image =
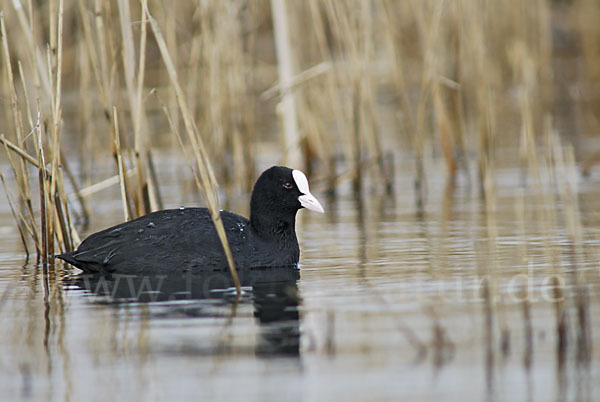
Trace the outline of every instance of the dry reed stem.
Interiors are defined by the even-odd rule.
[[[137,79],[136,103],[138,106],[134,119],[135,124],[139,127],[140,133],[144,133],[143,138],[138,139],[140,143],[138,147],[138,153],[145,149],[145,161],[151,178],[147,182],[147,190],[144,191],[148,198],[148,202],[150,211],[155,211],[162,208],[162,202],[159,190],[158,181],[154,167],[151,149],[144,144],[149,141],[142,126],[142,115],[145,119],[144,103],[142,98],[144,85],[147,33],[147,20],[142,5],[140,5],[142,18],[140,39],[138,68]]]
[[[346,30],[349,26],[347,14],[337,8],[338,3],[328,0],[323,3],[326,22],[322,22],[317,38],[319,52],[324,59],[330,59],[334,67],[333,73],[327,75],[326,93],[332,106],[336,125],[340,134],[338,142],[344,145],[342,149],[345,159],[349,161],[354,175],[355,173],[354,159],[355,153],[352,139],[354,124],[353,107],[354,97],[351,92],[356,89],[356,74],[352,74],[356,68],[357,54],[354,35]],[[333,194],[334,190],[331,186],[336,169],[335,159],[339,156],[335,152],[335,145],[329,145],[333,148],[329,157],[329,172],[330,193]],[[335,37],[337,42],[333,49],[329,48],[326,35],[328,28]],[[346,68],[345,58],[336,57],[336,51],[349,54],[348,60],[353,64],[354,68]],[[316,9],[317,3],[311,2],[311,16],[318,21],[323,21]],[[341,94],[347,95],[340,99]]]
[[[574,302],[577,312],[577,325],[576,329],[577,339],[577,362],[588,363],[591,357],[591,352],[589,316],[589,309],[587,301],[587,291],[582,272],[579,271],[583,265],[583,232],[577,196],[578,192],[574,156],[571,148],[562,149],[558,135],[551,135],[552,142],[549,147],[553,157],[554,166],[557,171],[557,175],[561,180],[558,184],[561,197],[564,203],[563,214],[571,249],[570,251],[571,263],[570,276],[575,298]]]
[[[510,333],[507,323],[505,305],[501,297],[498,293],[498,283],[497,248],[498,230],[496,218],[497,204],[496,184],[494,175],[495,171],[493,164],[493,160],[489,160],[488,165],[485,169],[486,175],[484,182],[485,208],[487,235],[489,261],[486,265],[486,273],[488,277],[487,286],[488,301],[489,305],[485,310],[493,316],[486,318],[490,320],[496,319],[500,334],[500,348],[502,352],[502,356],[505,357],[510,349],[509,337]]]
[[[123,49],[122,54],[127,95],[131,111],[134,134],[134,150],[135,164],[137,171],[137,184],[135,188],[135,208],[138,216],[156,210],[155,196],[150,194],[151,184],[147,178],[146,141],[145,132],[141,126],[144,113],[144,105],[142,99],[142,91],[144,79],[145,65],[146,19],[142,17],[142,31],[140,37],[140,56],[137,74],[135,76],[136,65],[130,11],[128,2],[121,0],[118,3],[120,25],[123,41]]]
[[[362,153],[361,140],[362,112],[363,108],[361,102],[361,87],[360,82],[356,81],[353,88],[352,105],[353,127],[351,138],[351,142],[353,151],[353,158],[352,162],[353,172],[353,189],[355,193],[355,196],[360,197],[362,194],[362,171],[361,167]]]
[[[522,284],[520,295],[522,311],[525,343],[525,349],[523,355],[523,363],[526,369],[530,369],[533,362],[533,352],[534,348],[533,339],[533,329],[531,321],[531,310],[530,305],[528,283]],[[518,222],[518,227],[520,240],[518,246],[518,264],[524,266],[521,273],[526,279],[528,274],[527,270],[529,266],[529,255],[527,243],[527,231],[525,225],[526,221],[525,204],[525,198],[524,191],[520,190],[515,205],[516,222]]]
[[[26,161],[33,165],[35,167],[39,169],[40,165],[39,161],[30,155],[25,151],[5,138],[4,134],[0,134],[0,143],[4,145],[9,149],[13,151]]]
[[[33,211],[32,206],[31,200],[28,200],[23,206],[27,213],[27,219],[23,218],[21,221],[17,221],[18,226],[22,224],[33,228],[33,236],[38,254],[41,252],[41,244],[39,240],[39,235],[35,223],[35,219]],[[0,135],[0,143],[3,143],[11,166],[16,178],[17,172],[17,165],[11,155],[9,151],[9,143],[13,148],[20,149],[14,145],[4,138],[4,135]],[[24,189],[17,184],[17,188],[21,202],[25,198],[24,193]],[[25,152],[21,150],[22,153],[26,154]]]
[[[433,99],[434,109],[436,114],[437,130],[443,154],[446,161],[448,175],[451,181],[455,179],[458,166],[455,157],[455,153],[453,135],[450,121],[446,107],[442,99],[439,78],[433,85]]]
[[[194,168],[194,157],[191,151],[186,147],[181,135],[169,110],[168,107],[160,97],[157,91],[153,90],[152,92],[159,100],[162,109],[167,119],[172,132],[176,139],[188,163],[196,184],[199,189],[202,188],[202,183],[197,171]]]
[[[149,11],[146,0],[142,0],[144,11],[151,26],[164,62],[170,78],[171,83],[175,91],[180,110],[182,114],[188,137],[192,145],[194,152],[202,185],[201,189],[225,252],[236,289],[239,296],[241,293],[241,288],[235,265],[221,218],[215,191],[216,187],[216,180],[212,171],[201,137],[193,120],[184,95],[179,83],[177,72],[171,58],[167,47],[157,22],[152,16]]]
[[[76,246],[80,243],[80,237],[71,219],[70,210],[68,204],[68,197],[67,197],[64,185],[64,177],[62,173],[62,167],[59,176],[59,190],[56,197],[59,202],[57,212],[60,211],[61,215],[60,224],[68,240],[67,244],[63,242],[65,251],[69,251],[74,250]],[[85,204],[83,204],[83,198],[79,194],[79,190],[75,187],[75,193],[79,195],[77,197],[81,205],[84,215],[86,214],[85,209]]]
[[[25,218],[18,209],[15,209],[12,195],[8,186],[7,186],[5,178],[0,170],[0,179],[2,182],[7,198],[12,215],[16,222],[20,237],[26,253],[27,257],[29,257],[29,250],[26,239],[25,234],[23,230],[23,225],[33,238],[33,231],[26,221]]]
[[[95,6],[94,10],[97,44],[93,45],[98,47],[99,51],[99,65],[93,67],[99,69],[101,80],[100,82],[106,96],[105,100],[104,109],[107,120],[110,120],[112,113],[111,107],[115,101],[113,94],[113,90],[117,67],[115,58],[117,57],[118,51],[115,45],[112,35],[112,31],[110,24],[111,20],[109,18],[105,23],[104,15],[112,16],[111,3],[100,0],[95,0]],[[115,126],[111,122],[111,129]],[[88,51],[92,50],[88,48]]]
[[[42,138],[42,131],[40,126],[38,125],[36,129],[36,137],[38,145],[38,157],[39,163],[38,176],[40,200],[40,214],[41,250],[41,257],[43,268],[46,269],[48,261],[48,244],[49,240],[47,211],[48,202],[47,201],[48,196],[47,189],[47,178],[45,166],[44,150]]]
[[[549,211],[545,208],[538,208],[537,213],[540,233],[542,233],[544,253],[553,275],[553,293],[555,300],[559,300],[555,304],[555,311],[557,342],[557,357],[559,365],[563,366],[568,344],[568,324],[564,293],[559,279],[562,275],[559,269],[560,263],[560,257],[549,239],[552,229],[556,227],[557,217],[556,209]],[[539,160],[534,137],[534,133],[531,104],[532,92],[523,90],[520,95],[522,119],[521,140],[522,147],[521,154],[526,160],[529,174],[532,178],[537,201],[540,205],[553,206],[555,202],[547,191],[543,191],[542,172],[550,172],[548,165],[553,157],[548,155],[543,161]],[[531,88],[533,84],[530,80],[532,76],[531,72],[532,64],[524,49],[521,49],[515,61],[523,79],[527,83],[527,88]],[[546,124],[546,135],[548,144],[552,137],[550,127]]]
[[[318,0],[310,0],[308,3],[310,12],[310,16],[313,22],[319,57],[326,61],[332,66],[332,72],[325,75],[324,84],[317,92],[318,98],[322,98],[330,106],[333,116],[335,122],[341,132],[345,132],[348,125],[344,116],[344,112],[342,102],[338,102],[336,90],[338,79],[336,72],[336,66],[328,47],[323,17],[318,7]],[[336,148],[335,137],[331,135],[324,136],[326,140],[322,142],[327,148],[323,149],[325,162],[327,170],[328,187],[327,190],[331,196],[335,196],[336,156]],[[311,116],[311,121],[322,122],[317,116]]]
[[[121,197],[125,221],[130,221],[132,216],[128,199],[127,184],[126,185],[125,171],[121,153],[120,138],[118,123],[117,107],[113,107],[114,136],[113,140],[114,150],[113,154],[117,165],[121,193]]]
[[[362,32],[360,32],[362,41],[361,46],[360,75],[363,87],[365,101],[364,106],[365,124],[364,128],[366,145],[372,158],[378,161],[371,173],[373,182],[381,185],[385,188],[391,187],[384,164],[384,156],[382,150],[380,135],[380,124],[375,105],[376,99],[375,93],[376,89],[374,82],[374,75],[372,72],[374,69],[375,50],[374,46],[375,38],[374,15],[373,8],[368,0],[362,0],[360,4],[361,16],[359,23]]]
[[[107,118],[110,119],[110,113],[107,113],[107,109],[108,101],[105,91],[106,88],[104,84],[106,81],[101,73],[100,58],[97,53],[95,45],[92,38],[92,29],[89,22],[83,0],[78,0],[80,16],[82,23],[88,56],[91,61],[93,71],[97,86],[97,90],[100,96],[101,101],[104,107],[104,111],[108,114]]]
[[[84,221],[84,226],[86,226],[89,221],[90,213],[86,202],[83,196],[79,185],[73,173],[70,168],[64,155],[61,150],[61,167],[66,174],[68,180],[73,188],[73,193],[80,206]],[[65,208],[67,203],[71,199],[66,194],[63,182],[63,185],[59,186],[59,190],[61,193],[62,200],[65,204]],[[62,173],[61,175],[61,180],[65,181],[64,180]],[[67,217],[70,221],[70,216],[68,213]]]
[[[34,123],[33,118],[32,111],[29,99],[27,88],[25,81],[25,76],[22,65],[21,61],[18,61],[18,68],[21,86],[22,91],[25,102],[25,110],[28,111],[27,116],[30,126],[34,128]],[[29,136],[29,133],[24,139],[25,142]]]
[[[4,61],[6,68],[13,118],[16,130],[16,139],[18,146],[23,147],[24,133],[22,118],[18,102],[14,79],[12,71],[12,67],[4,17],[0,12],[0,30],[2,38],[2,44]],[[31,197],[28,182],[28,172],[22,160],[19,160],[15,168],[15,172],[17,183],[21,191],[21,202],[26,203],[31,203]]]
[[[416,162],[415,191],[417,198],[417,206],[420,211],[422,209],[426,195],[426,179],[423,159],[426,139],[426,120],[430,98],[435,95],[432,89],[437,81],[437,72],[435,68],[435,63],[436,59],[433,53],[439,39],[440,22],[444,11],[444,2],[435,2],[436,6],[432,13],[432,18],[431,22],[426,22],[424,10],[420,7],[417,7],[413,2],[411,5],[415,14],[420,37],[422,42],[422,50],[425,59],[419,89],[419,99],[416,114],[416,121],[413,144],[416,155],[415,164]]]
[[[336,62],[336,72],[330,76],[336,79],[331,82],[336,90],[349,92],[336,117],[336,123],[341,125],[344,121],[348,122],[345,127],[341,126],[342,138],[348,137],[343,143],[348,144],[345,149],[347,159],[350,163],[353,177],[353,188],[357,196],[361,196],[363,178],[362,171],[360,167],[364,156],[369,154],[368,150],[364,152],[362,148],[363,141],[369,137],[368,131],[373,127],[367,119],[371,117],[367,113],[369,100],[367,96],[370,92],[370,83],[364,67],[369,49],[363,37],[368,30],[358,14],[353,11],[352,4],[328,0],[324,2],[325,12],[332,31],[339,42],[339,51],[346,54],[345,63]],[[332,94],[332,101],[334,105],[339,101],[338,94]],[[333,176],[335,167],[332,161],[329,174]],[[316,14],[313,5],[312,15]],[[320,43],[321,50],[324,45]]]
[[[120,183],[120,175],[119,174],[112,176],[93,184],[83,188],[78,191],[78,193],[72,193],[68,195],[68,199],[71,201],[75,200],[79,197],[87,197],[112,186]],[[135,174],[135,169],[130,169],[125,172],[126,177],[131,177],[134,172]]]
[[[298,120],[294,94],[292,88],[294,75],[293,70],[293,59],[292,48],[290,38],[287,7],[287,0],[270,0],[274,31],[274,37],[278,63],[279,83],[281,95],[281,101],[277,108],[282,126],[283,163],[292,166],[296,166],[303,169],[300,151],[300,136],[298,128]]]
[[[60,195],[59,199],[63,204],[62,209],[68,211],[68,207],[66,201],[72,198],[79,200],[84,214],[89,214],[86,211],[86,205],[83,199],[83,195],[88,195],[99,190],[91,191],[81,192],[77,187],[74,177],[69,172],[68,175],[74,188],[73,197],[67,197],[64,188],[64,184],[62,181],[62,174],[59,174],[59,179],[61,182],[58,188]],[[0,134],[0,143],[5,146],[7,154],[11,150],[19,155],[24,160],[31,164],[39,170],[40,170],[42,166],[38,160],[34,158],[25,151],[15,145],[6,139],[3,134]],[[73,240],[69,243],[70,247],[79,242],[79,237],[76,230],[70,221],[70,214],[65,212],[63,218],[67,222],[61,222],[62,227],[66,227],[69,228],[69,235]],[[37,231],[33,231],[32,235],[37,245]],[[46,170],[45,174],[47,178],[51,177],[51,173]],[[115,182],[110,184],[110,185],[118,183],[118,176],[114,176]],[[22,222],[27,225],[27,221],[23,218]],[[29,216],[33,216],[33,212],[31,211]],[[39,120],[34,129],[39,125]],[[36,227],[34,224],[33,226],[34,230]]]
[[[286,89],[279,81],[261,93],[260,98],[266,101],[276,97],[281,97],[286,91],[293,91],[322,75],[329,73],[332,69],[331,63],[327,61],[323,61],[293,76],[290,81],[289,85]]]
[[[138,85],[136,78],[144,78],[134,76],[135,64],[135,52],[133,40],[133,34],[131,30],[131,19],[128,1],[118,0],[118,5],[123,45],[122,53],[126,88],[133,122],[134,138],[134,151],[135,165],[137,172],[137,182],[134,189],[134,204],[137,217],[150,212],[152,209],[147,201],[149,198],[146,192],[148,188],[145,165],[142,159],[145,155],[142,142],[141,115],[143,106],[137,93],[138,86],[143,84],[143,82]],[[140,55],[145,54],[145,49],[140,49]],[[143,66],[139,65],[142,70],[143,75]]]
[[[31,13],[29,23],[20,0],[16,0],[11,2],[17,15],[19,24],[21,27],[27,44],[26,48],[31,52],[31,62],[37,67],[32,70],[35,72],[35,80],[38,87],[40,84],[44,94],[49,96],[52,92],[49,75],[50,71],[46,68],[46,62],[42,51],[35,41],[32,26],[33,28],[33,17]]]
[[[80,100],[79,104],[78,123],[77,128],[80,134],[78,137],[78,156],[80,168],[80,173],[82,186],[88,185],[89,183],[95,156],[91,154],[87,155],[87,151],[94,148],[93,140],[95,139],[96,127],[97,126],[93,120],[94,111],[92,107],[92,97],[88,95],[92,92],[90,81],[92,73],[91,70],[90,61],[86,52],[86,43],[84,38],[80,43],[77,49],[78,57],[78,67],[80,71],[78,96]],[[86,220],[84,226],[88,225],[90,221]],[[69,174],[69,170],[65,171]]]
[[[50,149],[52,156],[51,160],[50,193],[47,198],[52,216],[48,221],[49,225],[49,257],[53,260],[55,243],[54,238],[56,235],[59,247],[65,245],[66,234],[61,231],[68,226],[61,220],[62,216],[62,208],[55,203],[60,200],[57,187],[62,181],[58,180],[60,161],[60,148],[59,144],[60,138],[62,114],[62,86],[63,28],[64,0],[59,0],[57,14],[56,33],[54,30],[51,22],[51,48],[56,55],[56,59],[48,52],[49,60],[48,69],[51,77],[55,76],[53,80],[56,84],[52,93],[52,122],[51,141],[52,145]],[[51,6],[50,18],[53,22],[55,14],[52,11]]]

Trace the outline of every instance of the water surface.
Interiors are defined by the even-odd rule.
[[[463,179],[450,188],[441,176],[428,176],[428,195],[423,210],[416,209],[411,174],[398,172],[394,197],[368,190],[360,203],[344,185],[336,202],[325,202],[326,216],[300,211],[297,229],[302,249],[301,270],[253,274],[238,301],[224,278],[208,278],[151,280],[143,285],[134,278],[122,278],[100,283],[94,278],[83,278],[59,264],[47,274],[33,259],[26,261],[8,206],[2,203],[0,220],[0,398],[4,400],[206,400],[283,401],[370,400],[453,401],[476,400],[503,401],[592,401],[600,392],[598,366],[600,349],[599,286],[600,179],[594,176],[578,182],[583,251],[575,258],[559,197],[541,197],[529,186],[523,186],[519,170],[500,168],[497,175],[497,199],[493,211]],[[91,232],[121,220],[118,192],[110,190],[96,196]],[[559,277],[567,326],[566,346],[559,348],[552,276]],[[173,184],[165,200],[168,206],[191,205],[196,199]],[[577,296],[584,295],[587,341],[582,341]],[[246,195],[226,207],[247,214]],[[545,209],[558,218],[555,224],[541,224],[539,215]],[[131,288],[142,298],[131,299]]]

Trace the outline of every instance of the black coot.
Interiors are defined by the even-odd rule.
[[[226,257],[207,208],[181,208],[158,211],[96,233],[85,239],[75,251],[56,256],[86,272],[100,273],[147,274],[189,272],[194,273],[227,268]],[[240,269],[259,267],[297,265],[299,258],[299,248],[295,231],[296,212],[302,207],[323,213],[322,205],[310,192],[306,176],[300,171],[281,166],[274,166],[262,173],[254,187],[251,199],[249,220],[232,212],[222,211],[221,216],[236,265]]]

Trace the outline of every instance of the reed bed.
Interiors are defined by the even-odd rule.
[[[463,180],[477,188],[484,199],[490,256],[495,254],[495,170],[498,165],[514,164],[522,167],[525,186],[533,186],[541,201],[559,197],[565,208],[539,211],[539,231],[548,233],[565,221],[571,241],[574,267],[579,263],[583,250],[573,167],[579,164],[590,174],[599,151],[577,146],[598,134],[600,51],[597,19],[600,6],[595,0],[560,1],[382,0],[252,0],[178,2],[159,0],[126,1],[50,0],[39,4],[23,0],[0,2],[2,62],[0,66],[0,139],[17,185],[6,190],[26,251],[33,246],[44,264],[53,264],[53,254],[76,247],[80,239],[75,217],[94,209],[92,194],[108,185],[120,185],[125,220],[163,207],[153,154],[168,146],[178,150],[194,173],[194,179],[228,251],[219,214],[218,185],[224,186],[226,195],[249,190],[255,179],[264,144],[276,144],[282,157],[276,161],[304,169],[333,196],[348,179],[357,198],[365,192],[408,191],[394,188],[394,157],[410,157],[414,162],[414,191],[417,210],[422,210],[427,200],[427,161],[440,155],[449,182]],[[577,292],[565,299],[557,282],[555,311],[559,357],[568,345],[567,303],[576,303],[578,348],[589,354],[589,316],[583,277],[560,268],[564,256],[547,242],[547,256],[556,278],[568,277]],[[495,267],[488,264],[484,295],[485,332],[493,346],[498,326],[503,351],[509,348],[509,332],[502,318],[503,305],[495,303]],[[114,157],[114,176],[93,184],[91,172],[100,159]],[[532,341],[529,305],[522,303],[528,346]],[[499,158],[499,150],[519,146],[519,158]],[[436,324],[436,338],[444,338],[444,329]],[[548,191],[548,183],[561,189],[557,195]],[[488,358],[493,362],[495,349],[490,345]]]

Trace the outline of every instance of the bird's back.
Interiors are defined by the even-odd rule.
[[[224,252],[209,212],[206,208],[182,208],[155,212],[95,233],[84,240],[77,250],[59,255],[58,257],[87,272],[116,272],[124,274],[140,274],[192,272],[227,269],[227,264]],[[242,267],[247,265],[247,255],[252,253],[252,243],[249,237],[249,220],[234,213],[222,211],[221,216],[236,264]]]

